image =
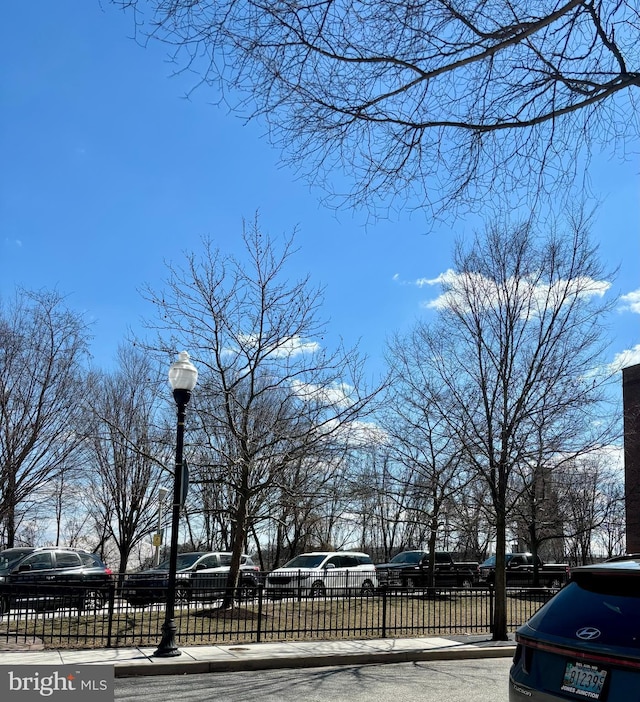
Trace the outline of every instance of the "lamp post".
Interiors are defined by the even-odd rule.
[[[173,396],[177,406],[177,424],[176,447],[170,547],[169,565],[165,619],[162,628],[162,637],[157,649],[153,655],[160,657],[171,657],[181,655],[181,651],[177,647],[175,640],[176,628],[174,617],[176,586],[178,532],[182,492],[184,423],[186,411],[186,406],[197,381],[198,371],[189,360],[189,355],[185,350],[179,353],[179,359],[170,366],[169,373],[169,382],[173,391]]]
[[[155,557],[155,565],[158,566],[160,562],[160,549],[162,542],[162,536],[163,532],[162,528],[163,518],[163,509],[164,501],[169,491],[166,487],[160,487],[158,491],[158,523],[156,536]]]

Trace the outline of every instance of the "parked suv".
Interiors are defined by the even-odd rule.
[[[41,610],[53,609],[67,605],[76,607],[80,610],[95,609],[104,606],[108,593],[108,586],[112,579],[112,572],[97,555],[84,550],[60,547],[18,547],[0,551],[0,615],[4,615],[17,604],[25,608]]]
[[[569,583],[533,615],[531,619],[516,631],[517,647],[510,673],[509,698],[510,702],[566,700],[606,700],[610,702],[637,700],[640,685],[640,557],[632,557],[627,559],[574,568]]]
[[[342,594],[353,592],[367,595],[372,594],[378,587],[375,565],[369,555],[359,552],[315,552],[300,554],[268,575],[266,579],[266,595],[273,596],[298,595],[316,597],[324,596],[328,592],[332,594]]]
[[[231,552],[186,552],[177,555],[176,583],[176,601],[207,600],[218,598],[225,592],[232,556]],[[123,585],[122,595],[129,604],[136,606],[142,606],[166,600],[169,571],[169,559],[154,568],[127,575]],[[259,567],[244,553],[241,557],[239,589],[238,597],[245,598],[251,597],[256,593],[260,580]]]

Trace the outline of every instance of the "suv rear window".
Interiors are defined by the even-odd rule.
[[[582,573],[579,578],[571,582],[529,620],[529,625],[540,632],[565,638],[575,639],[577,630],[585,626],[595,627],[602,632],[598,640],[600,644],[640,649],[640,640],[638,622],[640,622],[640,577],[627,577],[588,573]]]

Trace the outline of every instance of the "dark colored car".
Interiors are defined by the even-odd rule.
[[[574,568],[569,583],[516,632],[517,648],[510,674],[509,701],[600,700],[614,702],[640,699],[640,557]]]
[[[191,552],[178,554],[176,576],[176,601],[210,600],[219,598],[226,589],[232,554],[228,552]],[[141,606],[166,600],[169,571],[169,559],[154,568],[127,575],[123,583],[122,596],[130,605]],[[241,555],[239,590],[238,597],[249,598],[255,594],[260,582],[259,568],[248,555]]]
[[[526,552],[505,554],[505,569],[506,583],[508,587],[534,587],[536,576],[535,572],[536,568],[533,554]],[[544,563],[538,556],[537,566],[538,587],[546,587],[554,589],[559,589],[567,582],[570,576],[570,566],[566,563]],[[495,554],[480,564],[479,569],[480,583],[485,584],[493,584],[495,580],[496,558]]]
[[[44,611],[64,606],[73,606],[81,610],[93,610],[105,605],[108,595],[108,589],[112,579],[112,572],[97,555],[84,550],[60,547],[18,547],[0,551],[0,614],[5,614],[16,605],[26,608]]]
[[[439,588],[470,588],[477,584],[478,578],[478,564],[456,563],[449,552],[435,551],[435,571],[431,574],[430,563],[430,554],[424,551],[412,550],[402,552],[393,557],[390,562],[376,565],[376,570],[379,586],[394,589],[400,588],[410,590],[432,586]]]

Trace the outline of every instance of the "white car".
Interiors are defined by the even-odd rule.
[[[267,576],[265,586],[267,596],[276,597],[295,595],[318,597],[326,595],[356,593],[364,595],[372,595],[378,587],[375,566],[370,556],[362,552],[341,551],[337,552],[317,552],[305,553],[295,557],[282,567],[275,570]]]

